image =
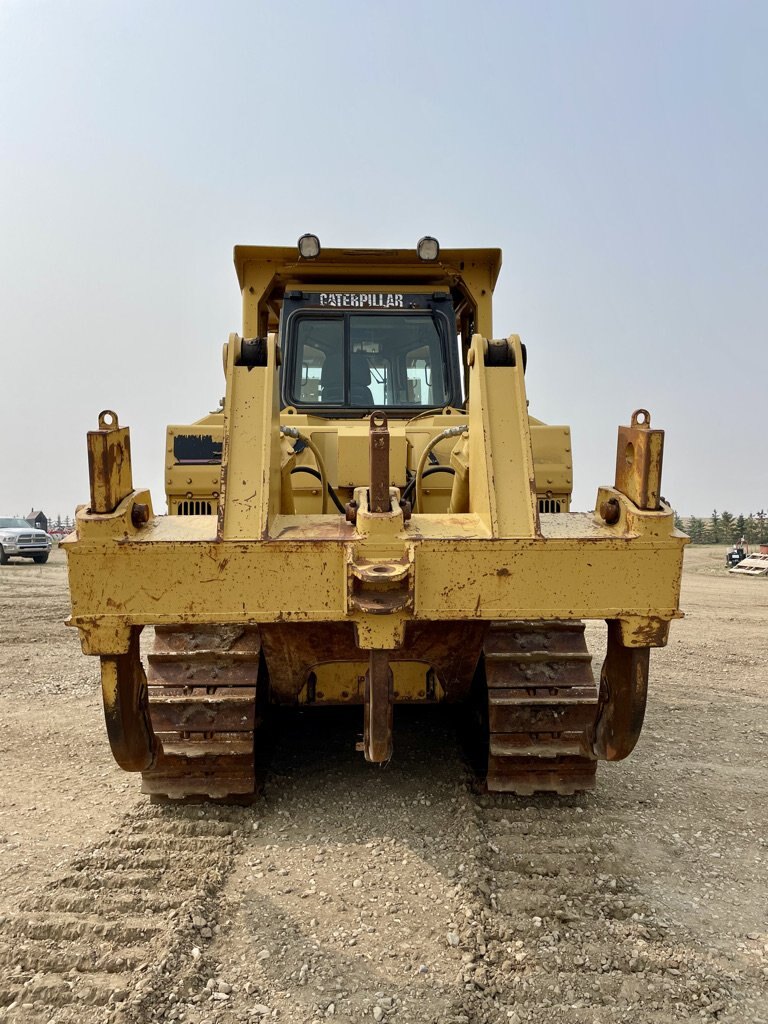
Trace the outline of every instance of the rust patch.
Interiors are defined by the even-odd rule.
[[[413,567],[407,553],[400,559],[395,561],[359,559],[349,564],[349,595],[348,602],[350,610],[356,610],[372,614],[388,614],[406,608],[413,608],[414,584]]]
[[[154,733],[149,715],[148,704],[147,683],[139,653],[139,636],[142,629],[135,627],[131,630],[129,650],[126,654],[101,658],[102,686],[103,705],[108,736],[113,755],[120,767],[127,771],[142,771],[152,766],[162,748]]]
[[[389,491],[390,438],[386,414],[381,411],[375,411],[370,418],[369,450],[370,468],[369,501],[369,511],[373,513],[389,513],[391,505]]]
[[[360,662],[362,653],[355,643],[354,624],[348,621],[317,624],[309,623],[273,623],[260,625],[261,640],[269,673],[271,701],[278,704],[294,704],[313,667],[321,663]],[[449,623],[429,622],[422,623],[406,622],[403,646],[388,652],[390,662],[403,661],[422,661],[433,668],[444,691],[446,701],[454,703],[467,699],[488,623],[458,621]]]
[[[615,761],[625,759],[634,749],[643,726],[647,697],[650,649],[646,647],[627,647],[622,644],[619,623],[613,620],[608,622],[608,648],[601,672],[598,712],[592,739],[592,748],[597,758],[604,760]]]
[[[124,498],[133,491],[130,442],[128,427],[119,428],[117,414],[107,409],[99,415],[99,429],[87,432],[87,441],[90,487],[90,512],[94,514],[107,514],[113,512]]]
[[[372,650],[369,657],[369,665],[365,682],[364,734],[364,753],[367,761],[375,763],[385,763],[391,758],[393,749],[392,738],[393,714],[393,675],[389,664],[388,651]]]
[[[647,410],[640,409],[633,412],[630,427],[619,426],[618,434],[615,487],[639,508],[646,510],[658,510],[660,506],[660,493],[664,440],[664,430],[650,429],[651,416]]]

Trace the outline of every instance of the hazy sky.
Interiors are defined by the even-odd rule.
[[[617,425],[642,405],[667,432],[663,492],[684,515],[726,508],[735,513],[768,507],[768,326],[768,5],[764,3],[479,2],[255,2],[0,0],[0,514],[26,513],[31,506],[64,516],[89,497],[85,435],[108,406],[132,429],[135,484],[151,488],[157,509],[164,509],[162,473],[165,423],[191,421],[214,407],[223,392],[220,345],[240,324],[240,296],[230,254],[235,243],[290,244],[309,230],[328,246],[406,246],[429,232],[445,246],[501,246],[505,259],[496,294],[494,334],[520,333],[529,350],[528,389],[532,414],[573,427],[576,508],[592,508],[597,485],[613,481]]]

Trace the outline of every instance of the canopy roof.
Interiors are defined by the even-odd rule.
[[[241,289],[245,286],[245,269],[247,264],[254,263],[264,267],[271,264],[276,275],[298,282],[344,280],[382,280],[389,277],[402,283],[424,283],[455,282],[463,278],[465,273],[485,268],[489,274],[492,289],[495,285],[501,266],[501,250],[497,248],[457,249],[442,249],[438,261],[426,262],[419,259],[414,248],[386,249],[322,249],[318,258],[310,260],[300,258],[296,247],[279,247],[239,245],[234,248],[234,261]]]

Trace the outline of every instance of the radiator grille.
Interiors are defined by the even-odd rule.
[[[182,515],[212,515],[212,506],[211,502],[203,500],[185,500],[180,502],[177,508],[177,514]]]
[[[538,502],[539,513],[557,513],[561,512],[561,501],[558,499],[540,498]]]

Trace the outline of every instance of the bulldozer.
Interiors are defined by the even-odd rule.
[[[273,708],[358,705],[362,721],[353,741],[368,761],[383,766],[395,755],[394,704],[466,704],[481,736],[484,784],[490,792],[570,794],[594,788],[597,761],[624,759],[639,740],[646,705],[650,648],[665,646],[679,601],[685,535],[675,529],[673,511],[660,494],[664,435],[641,408],[619,429],[614,484],[598,488],[594,512],[573,512],[571,438],[568,426],[546,424],[529,414],[525,378],[527,351],[517,335],[494,339],[491,304],[502,261],[498,248],[444,249],[429,235],[408,249],[326,249],[309,233],[294,247],[236,246],[234,260],[242,296],[242,334],[231,334],[223,350],[225,393],[220,408],[194,423],[167,427],[165,475],[168,514],[156,514],[149,492],[133,485],[129,430],[107,409],[87,436],[91,500],[77,509],[75,530],[63,543],[67,555],[73,626],[79,629],[84,654],[99,656],[106,728],[113,755],[124,770],[142,773],[142,791],[155,800],[249,801],[258,790],[256,765]],[[587,618],[607,621],[607,654],[596,680],[584,636]]]

